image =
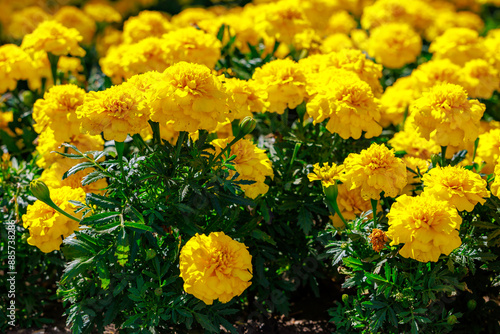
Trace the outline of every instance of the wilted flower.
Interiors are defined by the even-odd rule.
[[[388,242],[388,238],[384,231],[374,228],[371,233],[368,237],[370,238],[370,242],[374,251],[379,252],[384,248],[386,243]]]
[[[245,245],[232,239],[223,232],[211,232],[209,236],[197,234],[188,241],[181,250],[179,261],[180,276],[184,281],[184,290],[188,293],[193,295],[197,298],[202,300],[205,304],[210,305],[217,299],[223,303],[229,302],[233,297],[238,296],[248,287],[251,285],[252,271],[251,257]]]

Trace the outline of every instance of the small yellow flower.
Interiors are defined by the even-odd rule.
[[[340,176],[343,170],[343,165],[336,165],[335,163],[331,163],[331,167],[329,163],[322,164],[321,168],[319,163],[313,164],[313,172],[308,174],[307,176],[310,182],[315,181],[321,181],[323,187],[327,187],[335,184],[340,180]]]
[[[494,170],[495,179],[493,183],[492,183],[490,187],[491,193],[492,194],[497,197],[500,197],[500,161],[497,160],[496,163]]]
[[[495,67],[483,59],[475,59],[466,63],[461,72],[461,79],[463,87],[467,90],[468,94],[471,98],[477,98],[490,99],[495,91],[500,90],[500,80],[498,72]]]
[[[236,158],[232,161],[237,172],[230,170],[228,179],[230,179],[237,173],[240,175],[235,179],[236,181],[243,180],[255,181],[255,183],[248,185],[243,184],[239,186],[244,191],[246,196],[253,199],[268,192],[269,186],[265,182],[267,176],[273,177],[274,175],[271,162],[266,154],[265,150],[259,148],[248,139],[241,139],[231,146],[230,151],[230,155],[236,155]],[[214,140],[210,143],[216,148],[215,153],[218,154],[235,138],[231,136],[227,138]]]
[[[85,55],[85,50],[81,48],[78,44],[83,39],[78,30],[71,28],[67,28],[57,21],[52,20],[43,22],[30,34],[26,35],[23,39],[21,46],[26,51],[31,54],[41,51],[47,52],[57,56],[61,56],[69,54],[82,57]]]
[[[123,35],[124,43],[127,44],[136,43],[148,37],[162,37],[162,35],[174,29],[172,25],[168,20],[166,16],[160,12],[144,10],[139,13],[139,15],[130,18],[124,22],[123,31]]]
[[[410,116],[408,120],[424,138],[429,139],[432,137],[437,144],[441,146],[457,146],[465,142],[472,142],[479,136],[479,122],[485,110],[485,105],[476,100],[469,100],[466,91],[460,86],[453,84],[441,84],[434,87],[411,105],[410,110]]]
[[[79,229],[79,223],[61,214],[46,204],[41,201],[36,201],[33,205],[29,205],[26,214],[22,216],[24,228],[29,228],[30,236],[27,241],[30,245],[38,247],[42,252],[47,253],[60,249],[63,239],[67,237]],[[80,218],[83,213],[72,213],[76,206],[67,201],[70,200],[84,202],[85,198],[85,192],[80,188],[75,189],[68,187],[61,187],[50,191],[52,201],[63,210],[70,214]]]
[[[461,240],[458,233],[462,220],[457,211],[445,201],[439,200],[433,197],[423,194],[415,197],[411,197],[404,195],[398,197],[392,206],[388,215],[389,230],[387,232],[387,236],[392,239],[391,246],[403,243],[406,244],[400,249],[399,254],[406,258],[412,258],[421,262],[437,262],[441,254],[449,255],[455,249],[461,245]]]
[[[455,207],[460,211],[472,211],[477,203],[484,204],[487,198],[491,196],[487,188],[487,183],[480,175],[473,172],[462,167],[454,166],[448,166],[446,167],[437,167],[432,169],[427,173],[423,177],[424,192],[435,198],[449,202],[451,207]]]
[[[380,194],[383,190],[386,197],[396,197],[401,191],[407,183],[407,179],[406,166],[403,161],[394,155],[394,150],[389,150],[384,144],[380,145],[373,143],[369,148],[362,151],[358,154],[352,153],[345,159],[344,164],[345,173],[341,177],[341,181],[346,184],[347,188],[350,190],[357,188],[361,188],[361,194],[364,200],[373,199],[377,200],[380,199]]]
[[[72,6],[62,6],[57,12],[54,16],[54,20],[60,23],[68,28],[75,28],[81,35],[83,39],[82,42],[86,44],[90,44],[94,35],[96,31],[96,25],[95,21],[81,10],[76,7]]]
[[[0,95],[9,90],[11,91],[15,89],[19,80],[32,79],[34,69],[31,58],[26,52],[16,45],[12,44],[5,44],[0,47],[0,79]]]
[[[447,30],[440,36],[435,39],[431,44],[429,48],[429,52],[433,53],[433,59],[441,59],[445,58],[460,66],[462,66],[470,60],[484,57],[487,51],[487,49],[482,38],[479,36],[477,31],[466,28],[456,27],[458,28],[451,28]]]
[[[252,266],[251,262],[252,258],[245,245],[232,239],[223,232],[212,232],[208,236],[197,234],[188,241],[181,250],[179,260],[180,277],[184,280],[184,290],[188,293],[193,295],[208,305],[212,305],[214,300],[218,299],[221,303],[228,303],[233,297],[238,296],[247,288],[251,285],[252,271]]]

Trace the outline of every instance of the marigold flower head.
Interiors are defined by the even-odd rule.
[[[380,103],[374,96],[369,85],[360,79],[356,74],[342,69],[331,68],[318,74],[314,87],[308,93],[314,96],[307,102],[307,112],[313,119],[314,124],[321,122],[329,117],[326,127],[331,133],[337,133],[344,139],[351,137],[355,139],[359,139],[363,131],[366,131],[365,136],[367,138],[377,136],[382,132],[382,128],[377,122],[380,118]]]
[[[305,88],[306,82],[306,78],[299,65],[290,59],[277,59],[265,64],[261,67],[256,69],[252,77],[255,81],[255,84],[265,88],[268,94],[269,111],[274,112],[282,115],[287,107],[293,109],[303,102],[306,96],[306,92]]]
[[[415,62],[422,49],[422,41],[419,35],[408,25],[404,23],[387,23],[372,30],[368,43],[368,53],[375,58],[377,62],[388,68],[401,68],[407,64]]]
[[[61,142],[69,140],[72,136],[80,133],[79,129],[80,125],[76,113],[76,109],[84,103],[85,91],[77,86],[72,84],[54,86],[44,94],[43,99],[38,99],[35,103],[33,109],[33,118],[36,123],[34,126],[35,132],[42,133],[48,126],[54,131],[55,140]]]
[[[340,33],[334,33],[325,38],[322,42],[319,50],[323,53],[328,53],[340,51],[344,49],[353,49],[354,45],[352,41],[347,34]]]
[[[371,201],[368,199],[364,199],[361,195],[361,188],[357,188],[349,190],[345,184],[338,184],[337,204],[340,212],[346,221],[351,221],[356,219],[366,212],[372,210]],[[344,224],[338,214],[331,217],[333,225],[336,227],[343,227]],[[381,206],[379,202],[377,206],[377,211],[381,210]],[[366,217],[369,219],[374,215],[371,213]]]
[[[39,24],[47,20],[50,20],[51,16],[38,6],[31,6],[15,11],[12,14],[11,21],[8,27],[8,31],[9,35],[16,39],[20,40],[26,35],[32,33]]]
[[[355,20],[347,11],[343,10],[339,10],[332,14],[329,19],[326,27],[324,30],[325,35],[329,35],[337,33],[342,33],[348,35],[353,29],[357,28],[357,24]]]
[[[220,41],[214,36],[206,33],[193,27],[187,27],[185,28],[175,30],[163,35],[164,43],[171,54],[172,62],[173,63],[184,61],[205,65],[211,69],[214,68],[219,58],[222,45]]]
[[[473,141],[478,137],[479,131],[479,122],[485,110],[485,106],[477,100],[469,100],[466,91],[460,86],[453,84],[441,84],[434,87],[411,105],[410,110],[410,116],[408,120],[424,138],[428,139],[432,136],[436,143],[441,146],[457,146],[463,142],[469,142]]]
[[[368,237],[370,238],[370,242],[374,251],[379,252],[384,248],[386,243],[389,241],[387,236],[384,231],[374,228],[371,233]]]
[[[413,86],[416,94],[416,98],[420,97],[420,93],[427,91],[438,84],[451,83],[461,85],[461,80],[460,75],[461,67],[453,63],[448,59],[444,59],[434,60],[434,59],[420,65],[412,72],[411,77],[414,84]]]
[[[34,31],[24,37],[21,46],[24,49],[29,53],[34,53],[38,51],[44,51],[59,56],[70,54],[76,56],[84,57],[86,51],[77,44],[83,39],[78,30],[71,28],[67,28],[57,21],[51,20],[40,23]]]
[[[433,41],[438,37],[451,28],[459,27],[471,29],[480,32],[484,27],[484,23],[480,16],[472,12],[466,11],[461,11],[457,12],[454,10],[438,10],[436,14],[437,16],[433,21],[425,30],[425,36],[428,41]]]
[[[496,166],[497,161],[500,156],[500,128],[494,128],[484,133],[479,135],[479,141],[476,152],[476,159],[480,162],[485,162],[480,173],[489,174],[493,173]]]
[[[5,44],[0,47],[0,76],[2,79],[0,82],[0,95],[9,90],[11,91],[15,89],[19,80],[25,80],[31,78],[34,70],[31,58],[27,53],[15,44]]]
[[[63,180],[62,178],[65,172],[80,162],[70,159],[59,159],[47,169],[45,169],[39,179],[39,180],[44,182],[50,189],[60,188],[64,186],[70,187],[74,189],[82,188],[85,193],[93,193],[102,194],[108,185],[105,179],[100,179],[94,182],[84,186],[82,186],[82,181],[85,176],[89,174],[92,170],[88,169],[83,170],[71,175]]]
[[[380,125],[385,128],[391,124],[397,125],[402,123],[406,112],[411,102],[415,100],[418,93],[415,91],[413,78],[409,76],[405,77],[402,77],[396,80],[392,86],[387,87],[380,99],[381,107],[381,114]]]
[[[122,20],[121,14],[114,8],[110,5],[100,2],[94,2],[92,3],[88,3],[83,7],[83,11],[95,21],[98,22],[105,22],[109,23],[116,22],[121,22]]]
[[[58,10],[54,16],[54,20],[60,23],[68,28],[75,28],[81,35],[83,39],[82,42],[85,44],[90,44],[94,35],[96,31],[96,25],[95,21],[81,10],[73,6],[63,6]]]
[[[491,197],[487,189],[487,185],[486,181],[482,179],[480,175],[462,167],[456,166],[438,167],[432,169],[427,173],[423,177],[424,192],[438,199],[448,201],[451,206],[455,207],[460,211],[472,211],[477,203],[484,204],[486,200],[484,198]]]
[[[111,26],[107,26],[102,33],[97,36],[96,43],[96,48],[99,55],[103,57],[107,54],[109,50],[120,45],[123,41],[123,32]]]
[[[494,170],[495,179],[493,183],[492,183],[490,187],[491,193],[492,194],[497,197],[500,197],[500,161],[497,160],[496,163]]]
[[[60,249],[63,239],[78,230],[79,223],[61,214],[51,207],[40,201],[36,201],[33,205],[29,205],[26,214],[22,216],[24,228],[29,228],[30,236],[27,241],[30,245],[38,247],[42,252],[47,253]],[[75,208],[75,205],[70,203],[69,200],[84,202],[85,198],[85,193],[82,188],[75,189],[68,187],[63,187],[56,189],[51,189],[51,198],[54,203],[66,212],[79,218],[82,214],[81,212],[76,214],[72,212]]]
[[[268,35],[285,44],[291,44],[297,34],[312,28],[311,22],[308,19],[300,6],[294,1],[281,1],[262,6],[261,14],[256,17],[256,21],[257,29],[263,31]]]
[[[304,14],[306,18],[310,23],[313,29],[317,31],[322,31],[326,29],[328,24],[333,21],[331,17],[340,12],[347,13],[347,11],[343,10],[340,3],[336,1],[324,0],[315,0],[305,1],[295,0],[294,4],[300,8]],[[344,16],[337,18],[337,24],[353,24],[350,20]],[[352,17],[349,19],[353,20]]]
[[[240,175],[235,179],[236,181],[245,180],[255,181],[255,183],[247,185],[243,184],[239,186],[245,193],[246,196],[253,199],[268,192],[269,186],[265,184],[266,176],[273,178],[274,175],[271,162],[266,153],[265,150],[259,148],[248,139],[241,139],[231,146],[230,151],[230,155],[236,155],[236,157],[233,161],[236,171],[229,171],[229,180],[237,173]],[[229,137],[228,138],[212,140],[211,144],[216,148],[215,154],[219,154],[235,137]]]
[[[336,184],[340,180],[340,176],[343,170],[343,165],[337,165],[334,163],[328,164],[330,163],[325,163],[321,167],[319,163],[313,164],[313,172],[307,175],[310,182],[315,181],[321,181],[323,187],[327,187]]]
[[[486,47],[482,38],[479,36],[477,31],[467,28],[456,27],[458,28],[451,28],[447,30],[440,36],[435,39],[431,44],[429,48],[429,52],[433,53],[433,59],[441,59],[446,58],[458,65],[463,66],[467,62],[473,59],[482,58],[487,51]]]
[[[39,167],[43,168],[47,168],[56,162],[65,158],[61,155],[56,153],[50,153],[54,151],[65,153],[76,153],[70,148],[63,147],[62,142],[55,140],[54,130],[47,128],[42,132],[38,138],[37,152],[39,153],[40,157],[36,162]],[[96,136],[92,136],[82,133],[73,136],[66,142],[77,147],[81,152],[94,151],[102,151],[104,147],[104,141],[100,135]],[[75,162],[83,162],[87,160],[82,159],[82,161],[78,160],[72,160]]]
[[[358,154],[352,153],[344,160],[344,173],[341,177],[341,181],[346,184],[347,188],[350,190],[357,188],[361,188],[361,194],[363,199],[380,199],[380,193],[384,191],[386,197],[396,197],[401,191],[407,183],[407,179],[406,166],[403,161],[395,156],[393,149],[389,150],[384,144],[380,145],[374,143],[367,149],[363,150]]]
[[[254,112],[264,112],[267,108],[269,104],[267,101],[268,95],[266,91],[261,87],[255,84],[255,80],[242,80],[235,78],[228,78],[224,80],[227,91],[231,94],[231,110],[235,119],[242,119],[247,116],[252,116]]]
[[[473,98],[477,98],[490,99],[495,91],[500,90],[500,78],[498,72],[493,65],[482,59],[473,59],[465,64],[461,71],[461,79],[463,87],[467,90],[469,96]]]
[[[393,138],[390,139],[388,143],[397,151],[405,151],[408,156],[410,156],[426,160],[430,159],[433,154],[437,154],[441,152],[441,148],[432,138],[426,139],[419,135],[418,132],[407,122],[403,131],[400,131],[394,134]]]
[[[125,141],[127,134],[131,134],[139,133],[144,127],[148,126],[149,113],[144,100],[143,95],[136,87],[128,83],[123,84],[110,87],[104,91],[90,92],[85,96],[84,103],[76,109],[77,116],[81,123],[80,130],[91,135],[97,135],[103,132],[103,135],[106,140],[115,140],[121,142]]]
[[[138,42],[148,37],[162,37],[162,35],[174,29],[174,28],[165,15],[160,12],[143,10],[138,15],[130,18],[124,22],[123,33],[124,43],[129,44]]]
[[[232,239],[223,232],[212,232],[208,236],[197,234],[193,237],[182,247],[179,260],[180,276],[184,281],[184,290],[188,293],[203,301],[205,304],[210,305],[217,299],[223,303],[229,302],[233,297],[238,296],[247,288],[251,285],[252,271],[251,257],[245,245]]]
[[[224,122],[229,114],[228,101],[230,97],[222,83],[221,79],[213,74],[209,68],[203,65],[183,62],[179,62],[166,69],[163,74],[163,79],[152,86],[149,98],[151,110],[151,120],[164,124],[173,119],[174,123],[174,130],[179,131],[195,132],[200,129],[205,129],[209,131],[215,130],[219,122]]]
[[[446,202],[435,198],[435,197],[423,194],[415,197],[411,197],[404,195],[398,197],[392,206],[388,215],[389,222],[389,229],[387,232],[387,236],[392,239],[391,246],[403,243],[406,244],[400,249],[399,254],[406,258],[412,258],[421,262],[437,262],[441,254],[449,255],[455,249],[461,245],[461,241],[458,232],[462,220],[457,211]]]
[[[216,19],[216,14],[204,8],[198,8],[192,7],[194,8],[187,8],[183,10],[178,14],[174,15],[171,20],[172,24],[176,27],[182,28],[185,27],[192,27],[196,26],[200,22],[205,20]]]

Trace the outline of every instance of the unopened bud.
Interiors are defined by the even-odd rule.
[[[52,201],[50,197],[50,193],[49,189],[45,183],[44,182],[37,179],[38,180],[33,180],[30,184],[30,190],[35,197],[45,203],[52,203]]]
[[[342,300],[344,303],[348,303],[349,299],[349,295],[347,294],[343,294],[342,296]]]
[[[338,186],[335,182],[335,184],[323,188],[326,198],[327,199],[329,203],[336,203],[338,194]]]
[[[34,101],[34,95],[30,90],[26,90],[21,93],[22,102],[23,101],[25,105],[29,106],[33,105]]]
[[[472,299],[467,302],[467,308],[472,311],[473,310],[476,308],[477,304],[477,302],[473,299]]]
[[[154,290],[155,295],[157,296],[161,296],[163,292],[161,287],[157,288]]]
[[[146,252],[146,259],[149,260],[155,257],[156,255],[156,251],[153,249],[148,249]]]
[[[458,321],[456,316],[455,315],[451,315],[447,317],[447,322],[449,325],[453,325],[457,323]]]
[[[255,129],[257,122],[252,117],[248,116],[247,116],[240,122],[239,127],[239,135],[243,136],[242,137],[250,133]]]

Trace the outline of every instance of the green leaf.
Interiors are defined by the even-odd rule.
[[[126,233],[125,229],[122,229],[118,237],[117,244],[115,252],[115,256],[117,257],[117,261],[119,265],[123,266],[127,263],[130,249],[129,244],[128,237]]]
[[[142,313],[141,313],[130,316],[121,326],[125,328],[131,325],[143,315]]]
[[[103,172],[99,171],[94,171],[85,176],[82,180],[82,186],[84,186],[92,183],[95,182],[100,179],[108,177]]]
[[[81,222],[82,225],[91,225],[102,224],[113,220],[117,217],[120,216],[120,213],[114,212],[104,212],[88,217],[84,218]]]
[[[65,179],[70,176],[80,171],[85,170],[85,169],[94,167],[94,164],[91,162],[82,162],[72,167],[67,171],[64,173],[62,179]]]
[[[120,207],[120,203],[119,202],[107,197],[100,195],[92,193],[88,193],[86,198],[88,203],[91,205],[96,205],[102,208],[110,209],[114,209]]]
[[[304,234],[308,235],[312,228],[313,223],[312,219],[312,215],[310,211],[309,211],[303,207],[302,207],[299,212],[298,219],[298,223],[299,227],[303,230]]]
[[[91,257],[84,261],[80,258],[72,261],[67,264],[64,270],[64,272],[61,278],[60,283],[62,285],[63,285],[68,281],[72,279],[78,275],[82,273],[89,268],[94,265],[94,257]]]
[[[126,227],[138,229],[146,231],[153,232],[153,231],[152,227],[141,223],[133,222],[127,222],[128,221],[124,222],[124,224]]]
[[[219,332],[219,331],[209,319],[208,317],[202,314],[198,313],[194,313],[195,317],[197,322],[201,324],[203,328],[211,332],[215,332],[213,333]]]
[[[256,229],[252,231],[252,237],[264,241],[273,245],[276,246],[276,242],[273,240],[271,236],[261,230],[257,229]]]

